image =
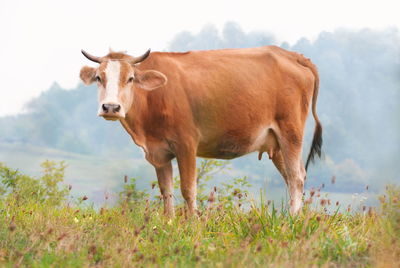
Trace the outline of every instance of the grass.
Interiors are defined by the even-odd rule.
[[[359,267],[400,267],[400,187],[390,185],[380,201],[380,207],[341,212],[337,209],[330,213],[325,212],[326,201],[321,201],[316,193],[306,193],[307,204],[298,216],[291,217],[284,208],[277,211],[272,203],[264,202],[257,204],[247,198],[245,193],[233,187],[231,192],[215,188],[200,209],[198,217],[187,217],[182,205],[178,205],[176,218],[170,219],[163,216],[161,201],[149,200],[145,194],[136,193],[135,187],[126,187],[117,205],[96,210],[84,198],[66,203],[59,201],[65,197],[65,189],[59,188],[52,183],[48,186],[41,184],[41,178],[37,179],[39,191],[43,187],[54,187],[47,191],[53,196],[60,195],[58,199],[51,199],[46,195],[41,195],[40,199],[33,199],[26,190],[17,188],[23,175],[13,174],[3,166],[3,185],[13,185],[7,188],[3,186],[0,202],[0,266],[9,267],[17,266],[36,267],[196,267]],[[47,173],[42,177],[51,182],[52,175],[60,178],[61,167],[46,164]]]

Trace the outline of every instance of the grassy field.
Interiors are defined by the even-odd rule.
[[[148,199],[147,194],[136,189],[134,180],[126,182],[117,206],[94,209],[84,197],[72,200],[68,198],[69,189],[61,185],[65,166],[46,161],[43,165],[44,172],[42,177],[34,178],[22,174],[3,165],[0,166],[0,266],[9,267],[19,266],[34,267],[202,267],[319,267],[400,267],[400,187],[388,186],[385,195],[380,198],[380,206],[375,208],[365,207],[358,210],[350,208],[327,213],[325,209],[327,205],[336,206],[336,202],[325,197],[317,190],[305,193],[305,209],[296,217],[289,216],[285,209],[275,209],[274,204],[266,201],[255,203],[247,195],[245,190],[236,187],[246,181],[240,181],[235,185],[226,185],[203,196],[197,217],[187,217],[182,205],[177,205],[177,216],[171,220],[163,216],[161,201]]]

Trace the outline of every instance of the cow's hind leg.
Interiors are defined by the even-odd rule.
[[[163,198],[164,204],[164,213],[169,217],[173,217],[174,215],[173,194],[173,176],[172,165],[170,161],[165,165],[160,167],[155,167],[158,180],[158,182],[161,194]]]
[[[284,161],[282,154],[282,153],[280,150],[275,152],[272,158],[272,160],[274,164],[284,179],[284,180],[287,186],[288,184],[286,169]]]
[[[306,173],[301,159],[302,145],[302,139],[303,135],[301,129],[291,124],[287,124],[281,123],[280,128],[279,143],[282,154],[286,174],[286,178],[290,196],[290,210],[291,214],[297,214],[301,208],[302,204],[302,199],[304,187],[304,180]]]

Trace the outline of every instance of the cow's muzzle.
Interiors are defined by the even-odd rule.
[[[111,114],[116,113],[117,113],[121,110],[121,106],[118,104],[103,104],[102,107],[103,112],[106,114],[111,113]]]
[[[122,111],[121,106],[122,105],[117,104],[113,104],[105,103],[103,104],[102,104],[99,110],[99,114],[98,115],[106,119],[107,120],[117,120],[121,119],[125,117]]]

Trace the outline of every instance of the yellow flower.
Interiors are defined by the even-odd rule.
[[[79,221],[75,216],[74,221],[76,223],[80,222]]]

